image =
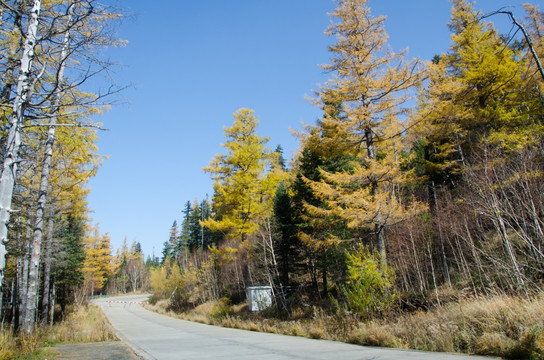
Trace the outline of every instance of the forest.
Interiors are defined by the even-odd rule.
[[[257,135],[258,113],[244,108],[235,111],[233,125],[225,129],[224,153],[216,155],[204,169],[214,181],[212,200],[186,202],[182,224],[173,223],[169,240],[164,243],[160,265],[151,269],[150,278],[154,301],[165,299],[164,308],[186,313],[206,303],[217,302],[214,311],[228,327],[236,305],[244,301],[248,285],[270,285],[276,310],[272,316],[293,321],[306,306],[321,314],[352,314],[362,322],[435,309],[462,300],[494,299],[498,297],[533,302],[542,297],[544,222],[542,168],[544,99],[542,93],[544,74],[540,60],[544,57],[544,15],[537,6],[525,4],[526,17],[520,20],[504,9],[485,16],[466,0],[453,0],[450,23],[451,41],[448,51],[427,62],[408,58],[405,52],[395,52],[387,43],[385,16],[374,16],[364,0],[339,1],[326,34],[336,39],[330,49],[330,63],[322,67],[332,77],[314,93],[312,102],[323,111],[320,120],[297,135],[301,144],[294,159],[288,165],[279,146],[272,151],[265,136]],[[486,346],[480,331],[480,345],[453,340],[452,350],[516,357],[497,344]],[[516,31],[504,36],[495,30],[492,20],[499,16],[509,17]],[[523,336],[501,331],[501,340]],[[536,329],[541,329],[542,314],[536,314]],[[366,344],[383,345],[384,341],[362,340]]]
[[[112,68],[99,54],[104,48],[124,45],[114,31],[122,16],[118,10],[92,0],[0,1],[1,20],[0,101],[3,105],[0,120],[2,165],[0,184],[0,321],[14,330],[32,333],[37,325],[64,319],[67,306],[84,303],[91,295],[152,291],[151,303],[180,314],[212,303],[212,315],[223,325],[236,316],[236,306],[245,303],[247,286],[266,285],[272,289],[274,308],[255,317],[264,320],[335,319],[335,327],[349,333],[360,325],[428,312],[465,301],[501,300],[518,304],[541,304],[544,276],[544,68],[544,11],[527,3],[523,20],[503,9],[485,16],[466,0],[453,0],[450,22],[451,40],[448,51],[428,61],[408,58],[405,51],[396,52],[387,43],[386,18],[371,13],[366,0],[340,0],[325,33],[335,40],[329,48],[330,62],[322,68],[331,78],[315,92],[311,102],[323,112],[319,120],[296,134],[300,145],[293,159],[286,160],[281,146],[270,147],[268,137],[257,134],[258,114],[248,108],[237,109],[231,126],[225,128],[224,153],[216,155],[204,169],[214,182],[212,196],[184,203],[182,223],[174,221],[159,257],[143,255],[140,242],[124,243],[114,256],[108,235],[91,223],[86,200],[88,179],[95,175],[102,160],[95,145],[101,125],[91,120],[110,106],[120,88],[112,87],[92,93],[84,85]],[[536,359],[544,356],[543,314],[528,312],[529,324],[514,324],[509,331],[495,330],[490,335],[473,330],[474,342],[456,338],[451,346],[409,345],[399,337],[331,337],[357,343],[517,357],[522,343]],[[508,17],[516,31],[500,35],[492,23],[496,17]],[[308,336],[323,338],[328,336],[315,332]]]
[[[527,38],[508,38],[496,32],[489,16],[484,18],[469,2],[454,1],[449,25],[453,39],[447,53],[437,55],[429,62],[406,58],[403,52],[395,52],[388,46],[384,17],[374,17],[363,1],[342,1],[332,16],[335,21],[326,32],[337,40],[329,49],[331,63],[322,67],[334,76],[314,94],[313,102],[324,111],[321,119],[297,135],[301,144],[293,161],[287,165],[279,145],[274,151],[268,145],[268,138],[257,135],[258,117],[251,108],[235,111],[233,125],[225,129],[224,154],[217,154],[203,170],[215,181],[212,199],[185,203],[183,224],[174,223],[160,261],[163,279],[153,271],[151,284],[158,289],[170,274],[188,278],[178,284],[180,305],[216,299],[220,296],[243,297],[247,285],[264,284],[272,286],[277,299],[284,303],[292,293],[314,294],[313,299],[341,298],[354,311],[365,317],[385,311],[397,301],[415,307],[441,303],[440,291],[446,288],[477,296],[512,294],[530,299],[542,292],[543,220],[541,181],[543,117],[542,70],[544,15],[536,6],[525,5],[526,17],[520,27]],[[367,303],[360,299],[371,292]]]

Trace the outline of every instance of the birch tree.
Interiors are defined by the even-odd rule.
[[[51,98],[53,98],[51,111],[52,115],[49,120],[47,138],[45,143],[44,156],[42,167],[35,218],[32,246],[31,265],[29,273],[29,286],[27,292],[27,307],[25,311],[25,317],[22,326],[24,331],[28,333],[32,331],[35,322],[38,299],[39,282],[38,275],[41,254],[45,211],[49,186],[49,182],[56,130],[57,120],[60,112],[59,108],[63,95],[63,91],[64,74],[69,51],[70,30],[67,30],[64,34],[58,62],[58,66],[55,81],[60,85],[56,85]],[[66,29],[69,29],[73,26],[74,8],[76,4],[72,3],[67,7],[67,22]]]
[[[33,208],[34,234],[31,246],[32,253],[27,293],[29,307],[23,330],[30,332],[34,323],[38,293],[38,268],[41,257],[40,251],[44,230],[44,218],[48,196],[57,127],[76,128],[97,126],[90,121],[90,116],[101,111],[102,100],[116,91],[115,86],[104,92],[92,94],[79,90],[80,86],[89,79],[107,70],[111,64],[98,58],[96,48],[120,44],[111,31],[111,24],[120,17],[94,0],[57,0],[43,4],[39,1],[34,1],[29,12],[24,1],[2,2],[7,11],[13,13],[14,30],[13,35],[24,44],[20,57],[20,68],[13,70],[13,62],[20,52],[8,49],[9,57],[5,64],[6,71],[3,75],[2,99],[6,101],[11,97],[13,74],[18,74],[17,88],[14,94],[6,143],[3,149],[3,166],[0,181],[0,283],[2,283],[6,251],[5,245],[8,240],[7,227],[13,201],[14,187],[18,179],[18,164],[27,154],[20,151],[22,145],[35,141],[34,134],[41,134],[34,129],[46,128],[47,134],[42,146],[35,148],[44,150],[42,161],[30,160],[41,172],[36,202]],[[21,33],[24,27],[27,33]],[[64,74],[69,73],[69,78]]]
[[[35,48],[37,44],[37,33],[39,22],[39,17],[42,4],[41,0],[34,0],[30,12],[30,20],[28,24],[26,37],[24,43],[20,66],[16,92],[12,110],[12,115],[9,121],[9,128],[0,179],[0,284],[3,284],[6,250],[5,246],[8,240],[8,225],[12,209],[11,208],[14,187],[17,174],[17,169],[21,144],[21,137],[22,127],[25,121],[24,108],[28,101],[31,90],[31,84],[32,80],[30,76],[32,69],[35,52]]]

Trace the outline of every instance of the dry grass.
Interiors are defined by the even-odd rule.
[[[390,346],[431,351],[456,352],[485,355],[492,355],[513,358],[523,358],[544,359],[544,352],[542,346],[544,342],[543,324],[544,318],[544,297],[529,301],[524,299],[501,296],[489,299],[479,299],[465,300],[437,308],[432,311],[400,315],[395,321],[375,320],[356,327],[348,341],[359,344],[368,345]]]
[[[52,328],[51,340],[66,343],[81,343],[94,342],[115,341],[117,338],[112,331],[108,321],[98,306],[89,306],[87,307],[79,307],[69,314],[67,318],[63,323],[56,325]]]
[[[117,340],[107,320],[101,310],[95,306],[79,307],[71,312],[63,323],[55,325],[51,327],[47,326],[38,327],[32,335],[26,335],[22,333],[16,334],[9,330],[6,330],[0,333],[0,360],[23,359],[27,358],[38,359],[47,357],[49,353],[46,348],[59,343],[76,343],[93,342],[112,341]]]
[[[445,352],[451,352],[498,356],[510,358],[544,359],[544,296],[529,301],[524,299],[502,296],[492,298],[466,299],[427,311],[391,314],[390,318],[362,322],[347,314],[327,315],[318,308],[295,311],[291,320],[281,320],[273,316],[266,317],[265,314],[248,314],[247,305],[227,305],[223,300],[213,303],[203,304],[190,311],[180,314],[165,311],[167,302],[160,302],[153,306],[147,306],[152,310],[187,320],[228,327],[321,339],[328,339],[366,345]]]

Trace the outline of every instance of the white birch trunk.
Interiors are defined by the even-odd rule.
[[[21,264],[22,268],[20,274],[21,274],[19,290],[19,304],[20,302],[19,309],[19,325],[23,323],[25,311],[26,311],[26,294],[28,287],[28,276],[29,258],[29,254],[25,252],[25,254],[20,264]]]
[[[42,302],[42,321],[45,325],[48,321],[50,298],[50,284],[51,262],[53,243],[54,217],[52,213],[48,221],[49,222],[46,243],[46,255],[44,263],[43,283]]]
[[[30,73],[32,69],[32,61],[34,57],[34,51],[36,44],[36,37],[39,20],[39,15],[41,7],[41,0],[34,0],[32,8],[30,12],[30,17],[27,36],[24,43],[24,48],[22,56],[19,77],[13,107],[13,114],[10,120],[10,124],[0,180],[0,284],[3,283],[5,264],[6,266],[6,245],[8,238],[8,224],[10,219],[12,198],[17,170],[17,166],[21,141],[21,133],[24,120],[24,106],[28,99],[28,95],[31,89]]]
[[[66,60],[68,56],[69,34],[68,30],[64,36],[56,81],[59,84],[54,91],[53,98],[52,111],[53,115],[50,119],[47,139],[45,145],[43,165],[41,175],[34,228],[33,237],[31,264],[29,275],[29,285],[27,295],[27,306],[23,326],[23,330],[27,333],[31,333],[34,327],[37,311],[39,284],[39,268],[41,253],[41,245],[43,238],[43,230],[45,210],[47,202],[47,197],[55,137],[60,105],[62,96],[62,83],[64,76]],[[68,14],[72,13],[73,4],[68,8]],[[68,24],[72,22],[71,16],[68,16]]]

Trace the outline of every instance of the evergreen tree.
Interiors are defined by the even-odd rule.
[[[139,255],[143,254],[141,244],[140,242],[134,242],[131,247],[131,254],[138,255]]]
[[[189,220],[191,212],[191,204],[188,200],[184,205],[183,214],[183,218],[181,226],[180,233],[177,246],[175,250],[176,255],[178,259],[178,265],[179,263],[181,268],[181,261],[180,263],[181,257],[188,255],[190,241],[191,241],[189,232],[190,228],[189,224]]]
[[[212,217],[212,205],[208,199],[208,195],[201,201],[200,205],[201,217],[201,221],[204,221]],[[203,233],[203,248],[205,249],[211,246],[215,243],[214,234],[210,229],[205,227],[201,224],[201,228]]]
[[[84,280],[83,267],[86,255],[85,253],[83,240],[85,233],[85,221],[79,217],[67,216],[66,224],[60,232],[58,248],[55,252],[55,260],[52,269],[52,285],[56,290],[56,298],[64,314],[66,306],[72,303],[74,299],[74,292],[82,285]]]
[[[318,271],[321,271],[324,294],[328,289],[328,278],[333,274],[335,282],[340,281],[345,269],[343,244],[341,240],[350,239],[352,236],[343,219],[331,213],[327,213],[329,209],[327,201],[315,195],[312,184],[323,181],[322,171],[333,172],[348,171],[354,158],[349,152],[341,151],[342,145],[335,147],[331,141],[329,130],[324,122],[320,121],[305,140],[304,148],[298,162],[298,169],[293,186],[293,204],[297,226],[297,237],[304,246],[304,250],[307,260],[307,268],[314,290],[318,293]],[[321,144],[329,143],[330,147],[317,146]],[[319,214],[315,211],[319,209]]]
[[[177,222],[175,219],[170,230],[169,240],[168,241],[172,250],[172,251],[176,248],[178,241],[179,237],[178,236],[178,229]]]
[[[299,266],[301,245],[297,237],[297,221],[295,209],[293,205],[291,197],[289,195],[287,187],[284,182],[280,182],[276,190],[274,201],[274,228],[276,252],[279,264],[280,279],[283,286],[289,286],[289,274]]]
[[[200,222],[203,220],[203,216],[199,202],[195,199],[191,205],[191,209],[188,220],[188,229],[189,241],[188,245],[191,252],[204,246],[204,235],[203,228]]]
[[[165,241],[163,244],[162,255],[162,257],[160,261],[160,264],[163,265],[167,259],[172,259],[172,249],[171,245],[169,241]]]
[[[274,152],[277,154],[278,154],[277,161],[278,166],[284,171],[287,171],[285,160],[283,154],[283,149],[281,145],[278,145],[275,150]]]

